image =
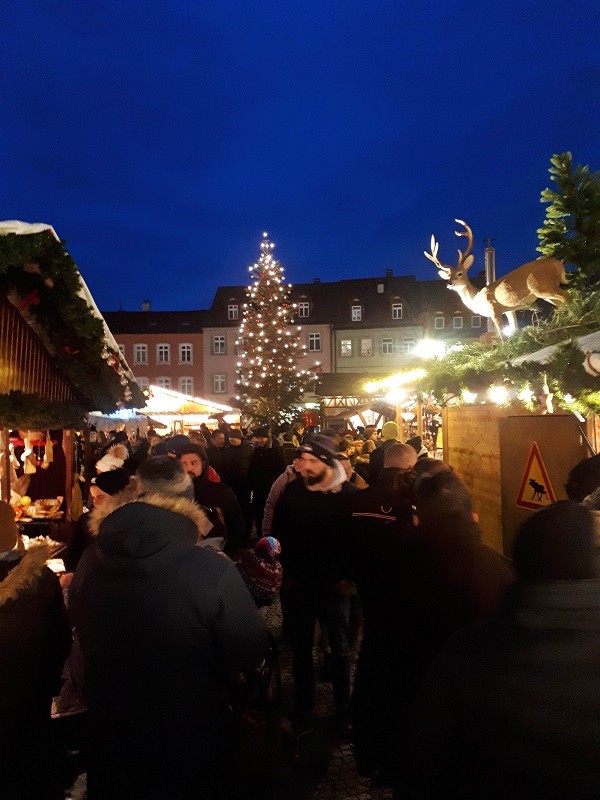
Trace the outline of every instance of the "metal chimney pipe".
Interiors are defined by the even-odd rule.
[[[486,243],[484,258],[485,267],[486,285],[488,286],[496,280],[495,255],[495,249],[492,245],[494,238],[488,237],[484,239],[485,245]],[[495,327],[492,319],[488,317],[487,324],[488,333],[495,333]]]

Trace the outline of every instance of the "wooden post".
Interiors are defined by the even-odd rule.
[[[65,458],[65,522],[69,523],[71,520],[71,508],[74,470],[73,467],[73,430],[63,430],[62,445]]]
[[[423,403],[421,400],[417,400],[416,407],[417,432],[420,437],[423,437],[424,428],[423,423]]]
[[[10,503],[11,490],[10,487],[10,472],[9,449],[9,432],[8,428],[1,427],[0,430],[0,456],[2,464],[2,473],[0,489],[0,497],[8,503]]]

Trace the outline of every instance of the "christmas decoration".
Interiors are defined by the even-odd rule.
[[[516,311],[526,307],[537,298],[543,299],[555,305],[562,305],[569,297],[559,284],[567,282],[564,265],[555,259],[546,258],[526,263],[494,282],[480,289],[471,283],[467,274],[474,261],[474,256],[470,254],[473,244],[473,235],[470,227],[463,220],[455,219],[457,223],[466,229],[462,232],[455,231],[456,236],[466,236],[468,243],[465,252],[458,250],[458,260],[456,268],[441,263],[437,255],[439,246],[434,237],[431,237],[431,253],[424,252],[425,256],[437,266],[439,276],[448,281],[448,288],[454,291],[458,294],[465,306],[477,314],[485,317],[492,318],[498,334],[502,339],[502,314],[506,315],[510,332],[514,332],[517,326]]]
[[[274,245],[264,232],[261,243],[259,261],[248,269],[255,282],[247,287],[247,301],[243,307],[243,317],[237,342],[239,358],[237,363],[238,377],[236,384],[238,394],[232,403],[240,408],[243,414],[255,423],[279,423],[297,418],[302,411],[299,407],[302,396],[315,379],[314,373],[299,366],[299,359],[305,354],[300,342],[300,326],[294,325],[295,304],[290,303],[290,286],[285,283],[283,266],[272,255]]]
[[[2,223],[0,227],[0,291],[7,295],[40,337],[59,368],[82,396],[82,403],[55,403],[52,408],[37,395],[22,395],[19,391],[0,396],[0,418],[5,425],[11,421],[26,425],[59,428],[81,423],[85,409],[109,413],[124,405],[143,407],[144,398],[114,345],[110,346],[102,319],[85,287],[75,263],[66,250],[65,243],[57,240],[51,230],[44,225],[38,232],[26,233],[40,226],[25,226],[21,223]],[[102,363],[111,357],[117,362],[109,368]],[[18,397],[24,404],[20,411],[15,402]]]

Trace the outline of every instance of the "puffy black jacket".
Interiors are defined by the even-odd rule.
[[[222,779],[223,757],[227,750],[227,674],[252,669],[262,658],[268,644],[266,625],[234,564],[225,556],[196,546],[200,511],[193,501],[161,495],[146,495],[138,501],[121,505],[118,494],[96,510],[107,515],[101,523],[96,543],[85,551],[72,582],[70,608],[80,641],[86,668],[86,692],[93,743],[89,777],[94,796],[117,798],[130,796],[159,797],[212,797],[209,782]]]

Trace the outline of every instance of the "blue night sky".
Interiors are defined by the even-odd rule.
[[[595,0],[562,1],[366,0],[192,2],[8,1],[2,4],[2,45],[0,49],[0,218],[51,223],[67,244],[101,309],[137,309],[148,296],[156,309],[208,307],[217,285],[247,283],[247,266],[256,259],[262,230],[268,231],[290,282],[376,276],[393,267],[395,273],[434,278],[438,275],[422,254],[433,231],[439,237],[442,261],[455,263],[454,217],[468,220],[477,236],[475,271],[483,267],[483,236],[494,236],[500,274],[536,256],[537,233],[544,216],[539,192],[548,185],[551,154],[571,149],[575,160],[599,170],[600,4]]]

